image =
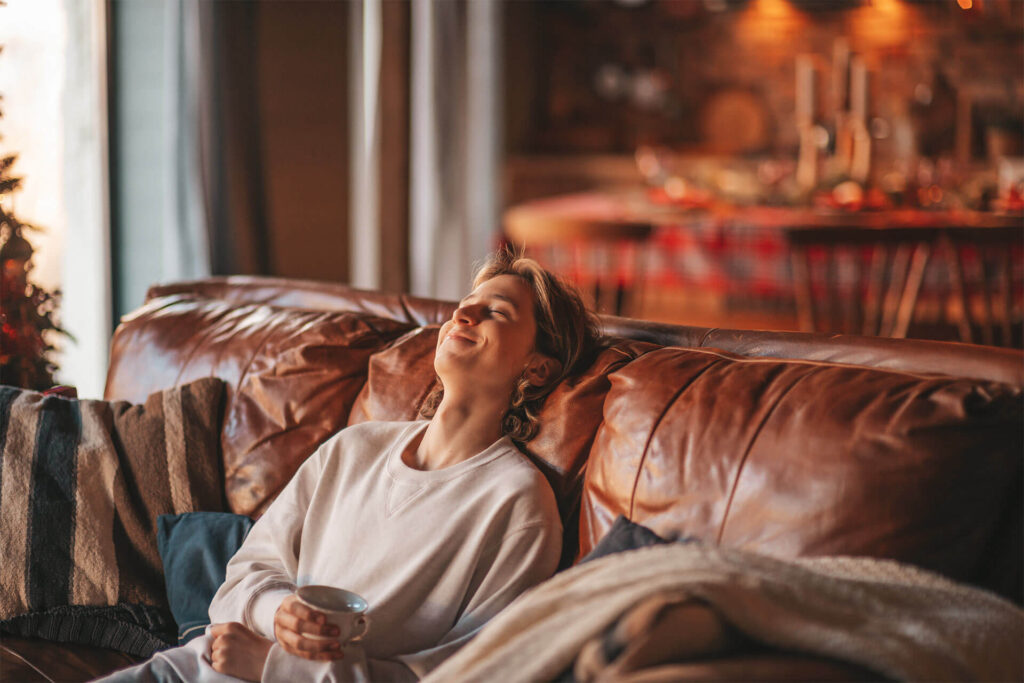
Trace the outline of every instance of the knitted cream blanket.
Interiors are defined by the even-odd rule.
[[[472,642],[432,673],[425,681],[550,680],[571,665],[582,647],[640,601],[665,592],[681,592],[708,603],[737,630],[766,645],[860,664],[894,679],[938,681],[957,680],[1024,680],[1024,611],[994,594],[948,581],[937,575],[894,562],[859,558],[806,558],[793,561],[695,544],[669,544],[613,555],[568,570],[522,595],[487,626]]]

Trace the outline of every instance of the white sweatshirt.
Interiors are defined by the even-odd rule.
[[[264,680],[396,680],[422,677],[471,638],[480,627],[526,589],[548,578],[556,569],[560,554],[561,528],[555,498],[543,476],[505,437],[464,462],[440,470],[418,471],[404,464],[400,456],[411,439],[427,427],[425,421],[408,423],[367,423],[347,428],[328,440],[309,458],[255,526],[227,567],[227,577],[210,606],[211,623],[239,621],[262,635],[273,638],[273,617],[282,600],[300,585],[328,584],[357,592],[368,600],[371,625],[361,647],[348,646],[346,658],[337,662],[311,662],[287,654],[275,643],[264,672]]]

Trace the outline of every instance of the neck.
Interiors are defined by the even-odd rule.
[[[412,464],[420,469],[431,470],[450,466],[463,461],[481,452],[502,437],[501,422],[507,407],[507,401],[484,400],[479,396],[470,396],[446,389],[443,399],[417,447]]]

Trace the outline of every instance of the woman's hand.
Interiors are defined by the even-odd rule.
[[[261,637],[240,623],[231,622],[212,625],[210,631],[213,641],[211,647],[212,666],[218,672],[249,681],[260,681],[273,641]]]
[[[275,614],[274,625],[275,638],[284,650],[294,655],[313,660],[337,660],[343,657],[339,641],[334,639],[339,634],[336,626],[326,623],[325,615],[307,606],[293,594],[285,598]],[[308,636],[321,636],[329,639],[316,639]]]

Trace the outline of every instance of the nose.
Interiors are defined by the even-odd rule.
[[[457,323],[465,325],[474,325],[479,322],[480,314],[480,307],[472,304],[458,306],[453,316],[453,320]]]

